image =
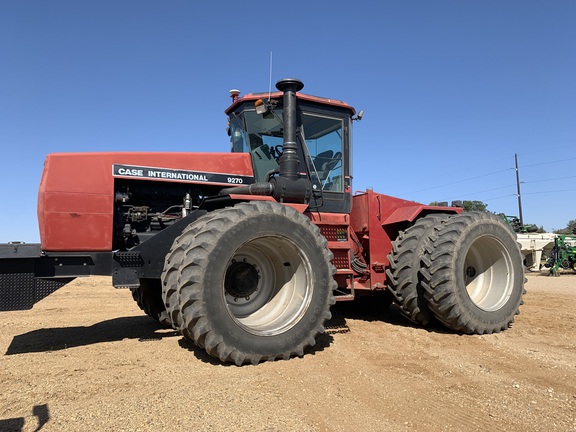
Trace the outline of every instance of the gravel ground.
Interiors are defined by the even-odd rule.
[[[141,313],[126,290],[114,290],[109,278],[97,277],[76,280],[36,305],[32,310],[0,313],[0,348],[2,366],[0,372],[0,431],[158,431],[162,430],[211,431],[217,430],[262,431],[576,431],[576,274],[553,277],[529,274],[524,305],[513,327],[504,333],[485,336],[459,336],[438,328],[422,329],[377,305],[337,304],[329,331],[303,358],[239,367],[219,364],[171,330],[164,329]]]

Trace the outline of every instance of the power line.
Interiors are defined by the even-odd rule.
[[[576,189],[565,189],[563,190],[553,190],[537,192],[529,192],[524,194],[547,194],[552,193],[567,192],[576,191]]]
[[[568,176],[566,177],[562,177],[549,179],[545,179],[530,181],[523,181],[522,183],[528,184],[529,183],[535,183],[551,181],[562,180],[567,179],[576,178],[576,176]]]
[[[504,198],[516,197],[518,195],[516,194],[506,194],[508,195],[504,195],[496,197],[488,198],[484,198],[480,200],[475,200],[477,201],[481,201],[488,204],[489,201],[492,201]],[[446,201],[451,201],[451,199],[447,199]],[[473,200],[464,200],[467,201],[475,201]]]
[[[522,168],[532,167],[535,166],[539,166],[543,165],[552,164],[576,160],[576,158],[566,158],[568,159],[564,159],[555,161],[544,162],[533,164],[527,165],[523,165]]]
[[[503,172],[512,170],[514,168],[508,168],[506,169],[497,171],[477,176],[461,180],[456,181],[433,187],[419,190],[406,193],[407,195],[431,190],[441,188],[447,186],[456,184],[461,183],[472,180],[485,177]]]
[[[483,167],[496,165],[499,162],[505,160],[509,160],[509,157],[503,157],[501,158],[492,160],[492,161],[470,167],[463,168],[458,170],[443,171],[446,173],[435,177],[436,180],[442,179],[447,177],[451,177],[453,178],[455,174],[463,172],[470,172],[471,168],[476,169]],[[505,169],[491,173],[486,174],[481,176],[457,181],[453,183],[446,184],[449,185],[474,179],[514,169],[513,166]],[[428,190],[428,189],[421,190],[410,192],[402,192],[401,193],[402,189],[395,189],[400,191],[396,194],[406,195]],[[421,183],[421,182],[416,181],[409,183],[403,183],[402,186],[407,187]],[[444,187],[446,185],[441,185],[430,189]]]
[[[523,220],[523,215],[522,208],[521,195],[520,180],[519,176],[518,155],[516,154],[514,155],[515,161],[516,180],[517,186],[517,195],[519,214],[519,218],[520,224],[522,227],[524,223]]]
[[[513,187],[513,185],[504,186],[487,190],[470,193],[463,195],[455,196],[451,198],[443,199],[446,201],[451,201],[458,198],[466,197],[470,197],[475,195],[481,193],[502,189]],[[562,190],[553,190],[538,192],[523,192],[523,195],[542,194],[548,194],[566,192],[576,191],[576,189],[566,189]],[[484,198],[478,199],[486,203],[488,202],[504,198],[517,197],[517,193],[512,193],[514,194],[510,194],[494,197],[488,198]]]
[[[484,201],[492,201],[504,198],[509,198],[514,196],[518,196],[515,194],[507,194],[509,195],[505,195],[497,197],[495,197],[482,200]]]
[[[410,195],[437,189],[481,178],[483,178],[516,169],[511,167],[508,168],[476,176],[454,181],[436,186],[400,193],[403,195]],[[576,160],[576,158],[568,158],[566,159],[535,163],[536,164],[521,165],[520,168],[527,168],[531,167],[558,163]],[[567,177],[562,177],[554,179],[547,179],[531,181],[522,181],[521,183],[527,184],[532,183],[550,181],[561,180],[575,178],[576,176],[569,176]],[[505,158],[501,158],[491,162],[480,165],[474,166],[474,169],[485,166],[492,166],[497,162],[510,159],[507,157]],[[463,170],[453,171],[449,174],[438,177],[435,179],[441,179],[459,172],[467,171],[469,169],[461,169]],[[532,152],[522,153],[518,155],[523,155],[540,152],[541,151],[536,151]],[[417,183],[412,183],[410,184],[404,184],[404,186],[409,186]],[[557,147],[561,149],[566,147]],[[465,195],[460,195],[457,197],[461,197]],[[491,189],[492,190],[496,190],[499,188]],[[470,193],[465,196],[471,195]]]
[[[504,186],[475,192],[467,193],[463,195],[456,196],[448,199],[449,201],[453,199],[464,197],[467,197],[475,195],[486,192],[490,192],[495,190],[499,190],[509,188],[515,186],[513,185],[506,185],[508,186]]]
[[[554,150],[569,149],[573,149],[573,146],[570,146],[566,145],[568,146],[548,147],[547,146],[546,151],[549,152]],[[531,154],[537,153],[541,154],[542,152],[542,150],[540,148],[539,150],[529,151],[531,152],[518,153],[518,156],[530,155]]]

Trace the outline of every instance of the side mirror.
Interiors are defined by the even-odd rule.
[[[354,121],[358,121],[362,120],[364,113],[364,112],[362,109],[361,112],[360,110],[356,116],[351,119]]]

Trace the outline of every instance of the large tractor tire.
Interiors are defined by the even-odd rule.
[[[458,332],[470,334],[481,334],[499,332],[509,327],[518,313],[524,291],[524,271],[522,255],[514,233],[496,216],[485,212],[467,212],[452,217],[445,222],[441,229],[431,234],[422,261],[424,265],[421,271],[423,278],[422,284],[429,307],[437,319],[447,327]]]
[[[163,275],[165,282],[177,276],[177,293],[167,296],[172,318],[177,320],[182,334],[210,354],[224,362],[232,362],[238,365],[303,355],[304,349],[315,344],[317,335],[324,332],[324,322],[331,317],[330,306],[335,303],[334,292],[336,283],[334,279],[335,269],[331,262],[333,256],[319,230],[309,219],[292,208],[277,203],[256,201],[214,211],[202,217],[175,241],[171,260],[180,260],[179,266],[171,263]]]
[[[171,322],[168,316],[162,297],[162,289],[160,279],[140,279],[140,287],[131,290],[133,299],[135,300],[137,304],[146,314],[166,327],[171,327]]]
[[[163,271],[161,278],[161,296],[166,309],[167,314],[173,328],[179,330],[181,327],[180,311],[178,305],[178,279],[180,264],[186,252],[187,248],[199,227],[202,225],[202,222],[198,223],[198,219],[207,214],[206,210],[197,210],[188,218],[192,221],[175,240],[172,245],[165,259]]]
[[[392,243],[393,248],[388,257],[390,265],[386,272],[389,280],[389,290],[392,294],[395,302],[405,316],[412,321],[423,326],[428,325],[433,318],[433,314],[429,310],[422,285],[420,269],[422,267],[421,258],[429,241],[429,237],[432,232],[441,228],[443,222],[448,219],[449,214],[432,214],[417,220],[410,228],[400,232],[396,240]]]

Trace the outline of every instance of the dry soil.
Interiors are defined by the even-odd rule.
[[[114,290],[108,278],[78,279],[36,305],[32,310],[0,313],[0,431],[120,431],[212,431],[217,430],[262,431],[576,431],[576,274],[553,277],[529,274],[524,305],[513,327],[501,334],[480,336],[457,335],[438,328],[422,329],[376,304],[340,304],[336,306],[330,329],[303,358],[239,367],[219,364],[173,331],[161,327],[139,311],[127,290]]]

